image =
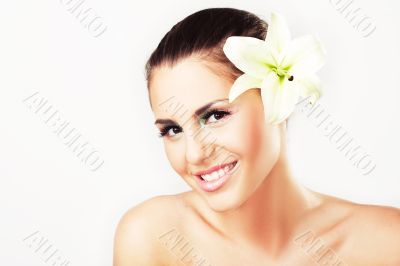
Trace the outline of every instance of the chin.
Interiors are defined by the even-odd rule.
[[[226,193],[226,195],[222,195],[204,196],[205,200],[211,209],[217,212],[225,212],[237,209],[238,208],[245,202],[245,199],[243,199],[237,195],[232,195],[232,193]]]

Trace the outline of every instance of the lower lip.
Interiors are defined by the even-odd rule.
[[[221,177],[215,180],[209,181],[203,180],[200,176],[196,176],[196,179],[202,189],[207,192],[213,192],[217,190],[223,186],[229,178],[236,170],[238,166],[239,162],[237,160],[235,166],[224,175]]]

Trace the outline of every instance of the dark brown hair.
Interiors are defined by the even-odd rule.
[[[172,67],[180,61],[192,55],[197,57],[218,68],[212,68],[213,71],[219,71],[217,73],[233,80],[244,73],[234,66],[225,55],[222,48],[226,40],[229,36],[242,36],[253,37],[264,40],[267,33],[268,24],[253,13],[246,11],[233,8],[208,8],[196,12],[188,16],[173,26],[169,32],[167,32],[151,55],[146,64],[145,69],[145,73],[148,91],[150,88],[153,69],[162,66],[167,66]]]

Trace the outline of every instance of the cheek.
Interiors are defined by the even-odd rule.
[[[171,166],[175,171],[177,173],[180,175],[183,175],[185,170],[184,159],[184,152],[178,143],[169,143],[165,142],[164,145],[164,149],[168,160]]]
[[[258,156],[263,146],[264,139],[265,137],[263,123],[264,123],[262,114],[256,109],[247,109],[242,112],[237,120],[236,128],[236,136],[235,136],[237,144],[240,149],[241,156],[243,156],[247,159],[253,159]]]
[[[240,111],[225,130],[224,137],[225,143],[230,152],[234,153],[239,156],[244,160],[246,165],[257,172],[259,171],[263,172],[271,167],[275,162],[279,154],[280,142],[279,132],[278,132],[277,127],[271,127],[265,124],[263,109],[257,105],[249,106],[251,107],[243,108]]]
[[[254,116],[250,115],[249,118],[246,123],[247,124],[242,127],[247,130],[242,131],[243,136],[241,136],[241,139],[243,139],[246,150],[247,155],[251,157],[255,157],[259,155],[260,151],[263,146],[264,138],[265,137],[262,117],[255,115]]]
[[[259,157],[265,142],[264,138],[265,138],[263,123],[263,113],[260,114],[259,110],[255,109],[246,109],[242,108],[239,112],[237,112],[227,124],[220,128],[213,129],[213,135],[216,136],[216,144],[218,147],[215,153],[218,154],[216,160],[221,164],[225,163],[237,158],[255,162],[256,158]]]

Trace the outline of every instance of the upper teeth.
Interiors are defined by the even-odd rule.
[[[201,175],[202,178],[207,181],[212,181],[217,179],[223,176],[233,168],[234,164],[235,163],[232,163],[220,169],[209,174]]]

